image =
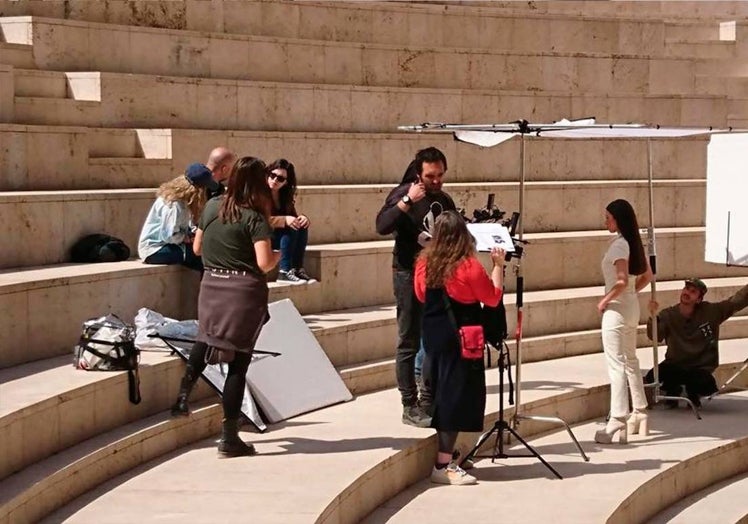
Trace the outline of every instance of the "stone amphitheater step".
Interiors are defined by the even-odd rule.
[[[650,520],[647,524],[675,524],[681,522],[702,522],[715,521],[737,523],[742,523],[748,515],[748,507],[744,502],[745,495],[748,491],[748,473],[744,473],[725,480],[691,495],[676,503]]]
[[[0,277],[0,304],[9,312],[0,323],[4,335],[0,361],[0,368],[68,353],[78,337],[81,321],[110,312],[131,320],[140,307],[147,307],[175,318],[195,318],[197,274],[174,266],[149,266],[133,260],[119,263],[57,266],[4,272]],[[271,301],[290,298],[303,315],[318,315],[323,312],[371,306],[389,306],[392,302],[389,248],[384,243],[378,248],[350,249],[339,247],[336,257],[319,266],[323,272],[322,283],[301,286],[271,283]],[[596,329],[599,321],[594,305],[602,294],[601,286],[525,292],[525,336],[530,337]],[[706,279],[710,289],[710,301],[727,297],[745,284],[745,277]],[[683,284],[681,280],[660,282],[658,287],[662,303],[674,303]],[[511,333],[514,325],[514,294],[506,296]],[[361,266],[376,266],[376,276],[361,277]],[[645,317],[645,297],[641,296],[643,320]],[[392,318],[391,311],[383,310],[383,315]],[[373,254],[377,257],[376,264],[372,263]]]
[[[696,80],[696,92],[716,94],[722,94],[732,99],[744,99],[748,98],[748,77],[738,77],[707,75],[697,75]]]
[[[140,307],[148,307],[172,318],[195,318],[198,276],[176,266],[149,266],[134,260],[125,262],[75,265],[65,265],[0,272],[0,303],[5,314],[0,322],[0,330],[3,334],[0,350],[0,368],[60,355],[69,354],[80,334],[81,321],[113,312],[124,319],[132,319]]]
[[[0,480],[56,453],[97,435],[166,410],[176,396],[184,369],[181,359],[171,356],[166,352],[142,352],[139,370],[142,402],[136,406],[128,401],[127,372],[87,372],[73,369],[71,355],[56,357],[0,370],[0,391],[3,400],[0,412],[0,433],[3,453],[0,462]],[[215,398],[215,393],[201,380],[194,394],[194,399]]]
[[[554,50],[562,52],[600,52],[608,54],[661,52],[665,33],[662,15],[657,15],[654,20],[637,20],[630,14],[624,20],[615,12],[592,16],[588,12],[581,20],[578,12],[545,14],[542,10],[480,9],[451,6],[408,5],[404,3],[316,2],[299,2],[281,1],[268,3],[256,0],[241,3],[219,0],[207,4],[199,2],[171,2],[157,6],[132,4],[128,8],[114,3],[93,9],[87,5],[72,9],[60,0],[53,0],[31,6],[7,1],[2,2],[4,16],[29,15],[155,27],[293,38],[413,45],[429,42],[440,46],[509,49],[534,52]]]
[[[523,114],[541,122],[593,115],[601,122],[650,122],[669,125],[721,127],[725,124],[727,99],[709,95],[605,94],[580,94],[561,91],[512,91],[369,87],[345,85],[296,84],[104,73],[66,73],[46,71],[41,74],[49,78],[66,77],[74,100],[15,96],[14,122],[25,124],[78,125],[97,127],[134,127],[273,130],[277,131],[392,132],[400,125],[424,122],[460,122],[483,121],[489,113],[494,121],[510,121]],[[148,97],[134,97],[134,92],[148,92]],[[30,70],[15,70],[13,74],[24,76]]]
[[[445,152],[449,162],[448,182],[483,182],[516,180],[519,173],[519,140],[513,140],[494,148],[485,149],[455,141],[448,134],[364,133],[312,133],[163,129],[90,128],[0,124],[0,191],[28,191],[74,189],[122,189],[130,187],[154,187],[183,171],[185,166],[194,161],[205,161],[212,146],[223,144],[243,155],[257,156],[268,161],[284,156],[295,162],[300,183],[307,185],[397,183],[416,150],[433,145]],[[646,142],[639,140],[610,140],[535,139],[526,142],[526,176],[529,181],[645,179],[648,175]],[[653,173],[657,179],[705,179],[707,140],[703,136],[685,139],[652,141]],[[117,162],[121,159],[122,165],[138,164],[138,169],[123,170]],[[33,154],[41,150],[45,155]]]
[[[329,41],[229,35],[92,23],[32,17],[0,19],[0,29],[18,37],[16,43],[33,45],[36,68],[62,71],[95,71],[263,81],[438,88],[523,90],[538,91],[576,91],[588,93],[620,93],[687,94],[693,87],[693,63],[677,57],[727,58],[734,55],[735,42],[667,44],[665,57],[653,59],[647,56],[616,54],[615,61],[607,54],[545,52],[534,54],[523,52],[460,48],[409,47]],[[17,88],[16,96],[35,96]]]
[[[13,238],[28,238],[29,242],[16,242],[0,255],[0,269],[44,265],[69,261],[69,249],[83,234],[106,233],[120,238],[130,247],[132,256],[137,255],[137,242],[142,225],[155,198],[155,189],[120,189],[116,190],[89,190],[10,192],[0,193],[0,218]],[[528,182],[525,187],[524,231],[528,233],[540,232],[598,230],[602,222],[601,215],[606,205],[614,198],[625,198],[642,208],[639,214],[642,226],[648,222],[643,212],[648,200],[648,186],[643,180],[611,181]],[[305,186],[298,188],[297,207],[311,218],[310,243],[357,242],[382,239],[375,231],[375,218],[393,185],[351,185]],[[659,180],[654,183],[655,223],[658,227],[697,227],[704,224],[705,180]],[[488,193],[496,193],[496,202],[508,213],[518,209],[518,184],[505,182],[446,184],[458,208],[465,209],[468,216],[474,210],[484,207]]]
[[[9,43],[4,41],[0,41],[0,64],[2,64],[25,69],[31,69],[35,67],[32,45],[28,45],[13,43]]]
[[[470,473],[480,480],[475,488],[435,490],[429,480],[422,480],[379,508],[361,522],[365,524],[416,522],[423,514],[429,514],[429,521],[441,524],[463,519],[479,522],[499,514],[514,523],[525,524],[550,521],[566,524],[581,522],[606,522],[612,524],[631,522],[646,522],[666,504],[710,481],[723,478],[741,466],[735,461],[745,461],[748,429],[741,414],[745,410],[748,396],[743,393],[719,400],[723,404],[712,413],[707,424],[684,413],[668,411],[654,413],[656,429],[648,438],[636,438],[626,446],[600,446],[590,442],[590,437],[583,437],[593,449],[590,463],[584,463],[576,456],[565,431],[529,441],[565,478],[562,482],[548,482],[548,471],[535,458],[521,458],[498,464],[481,461]],[[746,510],[742,499],[738,498],[715,510],[706,521],[713,522],[734,522],[721,518]],[[596,420],[574,427],[576,435],[590,435],[603,426]],[[523,447],[512,447],[509,454],[526,452]],[[538,497],[538,489],[542,489],[542,503]],[[433,512],[434,503],[441,509]],[[697,522],[689,519],[676,522]]]
[[[393,357],[393,345],[397,338],[397,329],[395,320],[391,317],[388,324],[378,326],[377,333],[371,332],[366,335],[381,337],[378,343],[371,345],[380,350],[375,354],[373,350],[371,356],[385,354],[386,356],[363,362],[353,363],[340,367],[339,371],[351,392],[355,395],[397,386],[395,371],[395,361]],[[524,338],[522,342],[522,361],[527,363],[587,354],[602,354],[601,335],[600,329],[569,332],[559,334]],[[720,335],[722,340],[748,337],[748,315],[732,318],[722,326]],[[651,347],[651,342],[646,336],[646,327],[643,323],[638,329],[638,348]],[[512,338],[515,334],[510,329],[510,337],[507,341],[511,362],[517,362],[516,343]],[[493,364],[497,361],[497,352],[491,349],[490,359]],[[509,322],[514,322],[510,314]],[[384,347],[380,348],[384,341]]]
[[[673,41],[666,44],[665,52],[666,56],[683,58],[684,57],[689,57],[701,59],[736,59],[737,49],[734,41],[722,41],[718,40],[696,41],[690,40],[681,42]]]
[[[388,390],[295,418],[289,425],[282,424],[265,434],[250,437],[261,454],[248,460],[217,461],[212,441],[202,441],[93,489],[100,477],[92,481],[83,471],[70,479],[68,497],[48,498],[57,490],[45,489],[49,483],[36,474],[39,483],[32,492],[40,509],[29,503],[31,477],[24,478],[10,509],[30,520],[42,518],[49,509],[69,502],[79,492],[93,490],[49,516],[50,521],[91,519],[95,514],[97,522],[115,522],[124,518],[148,521],[156,514],[162,519],[184,519],[184,515],[220,520],[251,511],[253,520],[264,522],[357,522],[399,492],[428,475],[436,445],[431,431],[401,425],[397,391]],[[589,436],[595,428],[585,424],[575,431],[588,452],[594,448],[593,464],[584,463],[568,446],[567,436],[545,437],[555,444],[564,441],[562,456],[551,458],[571,483],[585,483],[577,489],[588,490],[587,484],[606,485],[612,480],[619,488],[600,495],[593,521],[601,521],[600,516],[609,514],[632,489],[668,470],[673,461],[683,461],[701,452],[718,449],[743,436],[748,429],[735,410],[742,407],[743,394],[715,400],[703,415],[716,423],[716,427],[692,420],[686,413],[653,412],[654,435],[648,439],[634,440],[625,450],[648,468],[619,474],[599,478],[621,460],[620,449],[593,447]],[[523,368],[524,388],[523,414],[555,412],[572,423],[603,415],[607,408],[607,378],[600,354],[529,364]],[[489,412],[497,404],[497,372],[487,370]],[[679,435],[668,440],[667,462],[662,461],[660,446],[643,445],[668,434]],[[312,471],[325,471],[312,483],[289,482],[288,474],[308,474]],[[495,515],[496,496],[481,497],[488,508],[470,519],[481,522],[481,515]],[[495,469],[481,461],[476,471],[483,474],[485,488],[495,489],[488,480]],[[527,436],[550,428],[546,425],[523,422],[520,430]],[[507,489],[522,489],[525,497],[537,495],[520,480],[506,481]],[[745,345],[730,344],[730,361],[738,361],[745,357]],[[139,463],[136,452],[122,458],[129,468]],[[450,505],[451,510],[464,512],[466,507],[482,507],[480,500],[464,506]],[[477,434],[465,434],[460,441],[462,448],[472,444]],[[558,506],[534,504],[534,508],[545,508],[559,518]],[[220,502],[241,492],[239,505]],[[532,471],[532,477],[548,474],[537,464]],[[564,505],[564,511],[575,512],[583,505]],[[548,440],[533,441],[546,453]],[[464,490],[438,494],[450,497],[460,496]],[[207,505],[198,493],[208,493],[212,503]],[[506,470],[510,478],[516,478],[517,468]],[[710,439],[694,439],[708,431]],[[144,453],[143,461],[153,458],[154,453]],[[643,365],[648,365],[646,353],[641,355]],[[179,489],[169,488],[179,478]],[[153,486],[165,486],[154,494]],[[159,446],[154,440],[148,450]],[[511,500],[520,504],[518,495]]]
[[[69,247],[83,234],[94,232],[106,232],[122,238],[135,251],[141,224],[154,199],[155,191],[151,189],[122,189],[118,190],[92,190],[13,192],[0,193],[0,211],[10,230],[21,237],[50,234],[57,242],[41,245],[20,243],[0,257],[0,267],[15,267],[67,261]],[[637,202],[647,202],[647,184],[642,181],[571,181],[567,182],[530,182],[525,185],[526,197],[525,232],[591,230],[599,226],[599,211],[610,201],[612,194]],[[373,220],[393,185],[352,185],[312,186],[299,187],[298,206],[317,224],[326,227],[310,229],[313,242],[338,242],[365,241],[378,238],[373,228]],[[655,223],[660,227],[671,227],[676,224],[693,227],[703,224],[704,180],[661,180],[655,182],[655,197],[658,203],[655,214]],[[489,192],[497,194],[500,207],[506,211],[517,209],[517,183],[489,183],[479,182],[471,184],[447,184],[446,188],[453,197],[457,205],[468,213],[485,205],[484,199]],[[330,206],[330,197],[340,201],[341,206]],[[159,161],[129,161],[155,163],[156,170],[162,167]],[[563,209],[578,209],[576,213],[563,213]],[[666,202],[678,202],[677,207],[667,207]]]

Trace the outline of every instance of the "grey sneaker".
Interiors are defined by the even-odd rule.
[[[441,469],[433,468],[430,478],[431,482],[440,484],[455,485],[468,485],[477,483],[477,479],[467,473],[462,468],[451,462],[447,467]]]
[[[404,406],[403,409],[402,422],[405,424],[421,428],[426,428],[431,426],[431,417],[424,412],[421,407],[416,405],[414,406]]]
[[[277,278],[277,282],[281,282],[286,283],[297,285],[306,283],[306,281],[298,277],[292,268],[291,270],[287,271],[280,270]]]
[[[295,275],[302,280],[306,281],[308,283],[315,283],[318,281],[317,280],[313,278],[306,272],[304,268],[293,269]]]

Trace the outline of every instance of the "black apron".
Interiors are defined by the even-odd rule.
[[[423,312],[422,335],[425,350],[431,359],[430,379],[434,398],[433,404],[434,410],[431,427],[443,431],[462,431],[479,432],[483,431],[486,398],[485,369],[483,359],[468,360],[461,357],[457,331],[447,312],[444,299],[446,292],[441,288],[428,288]],[[481,324],[481,303],[463,304],[448,298],[458,326]]]

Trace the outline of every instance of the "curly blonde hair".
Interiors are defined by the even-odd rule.
[[[426,269],[426,287],[431,288],[443,287],[445,281],[449,279],[461,262],[470,257],[477,255],[473,239],[466,226],[463,218],[457,213],[453,211],[445,211],[436,218],[434,226],[433,237],[427,246],[418,257],[425,261]]]
[[[204,188],[194,186],[189,182],[185,176],[181,175],[160,185],[156,195],[162,198],[167,202],[182,201],[190,211],[193,222],[197,222],[199,219],[207,200],[206,192]]]

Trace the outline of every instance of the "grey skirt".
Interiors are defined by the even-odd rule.
[[[201,284],[198,302],[198,321],[199,327],[198,340],[220,349],[251,353],[262,328],[269,318],[268,311],[268,299],[269,295],[266,277],[249,272],[206,268]]]

